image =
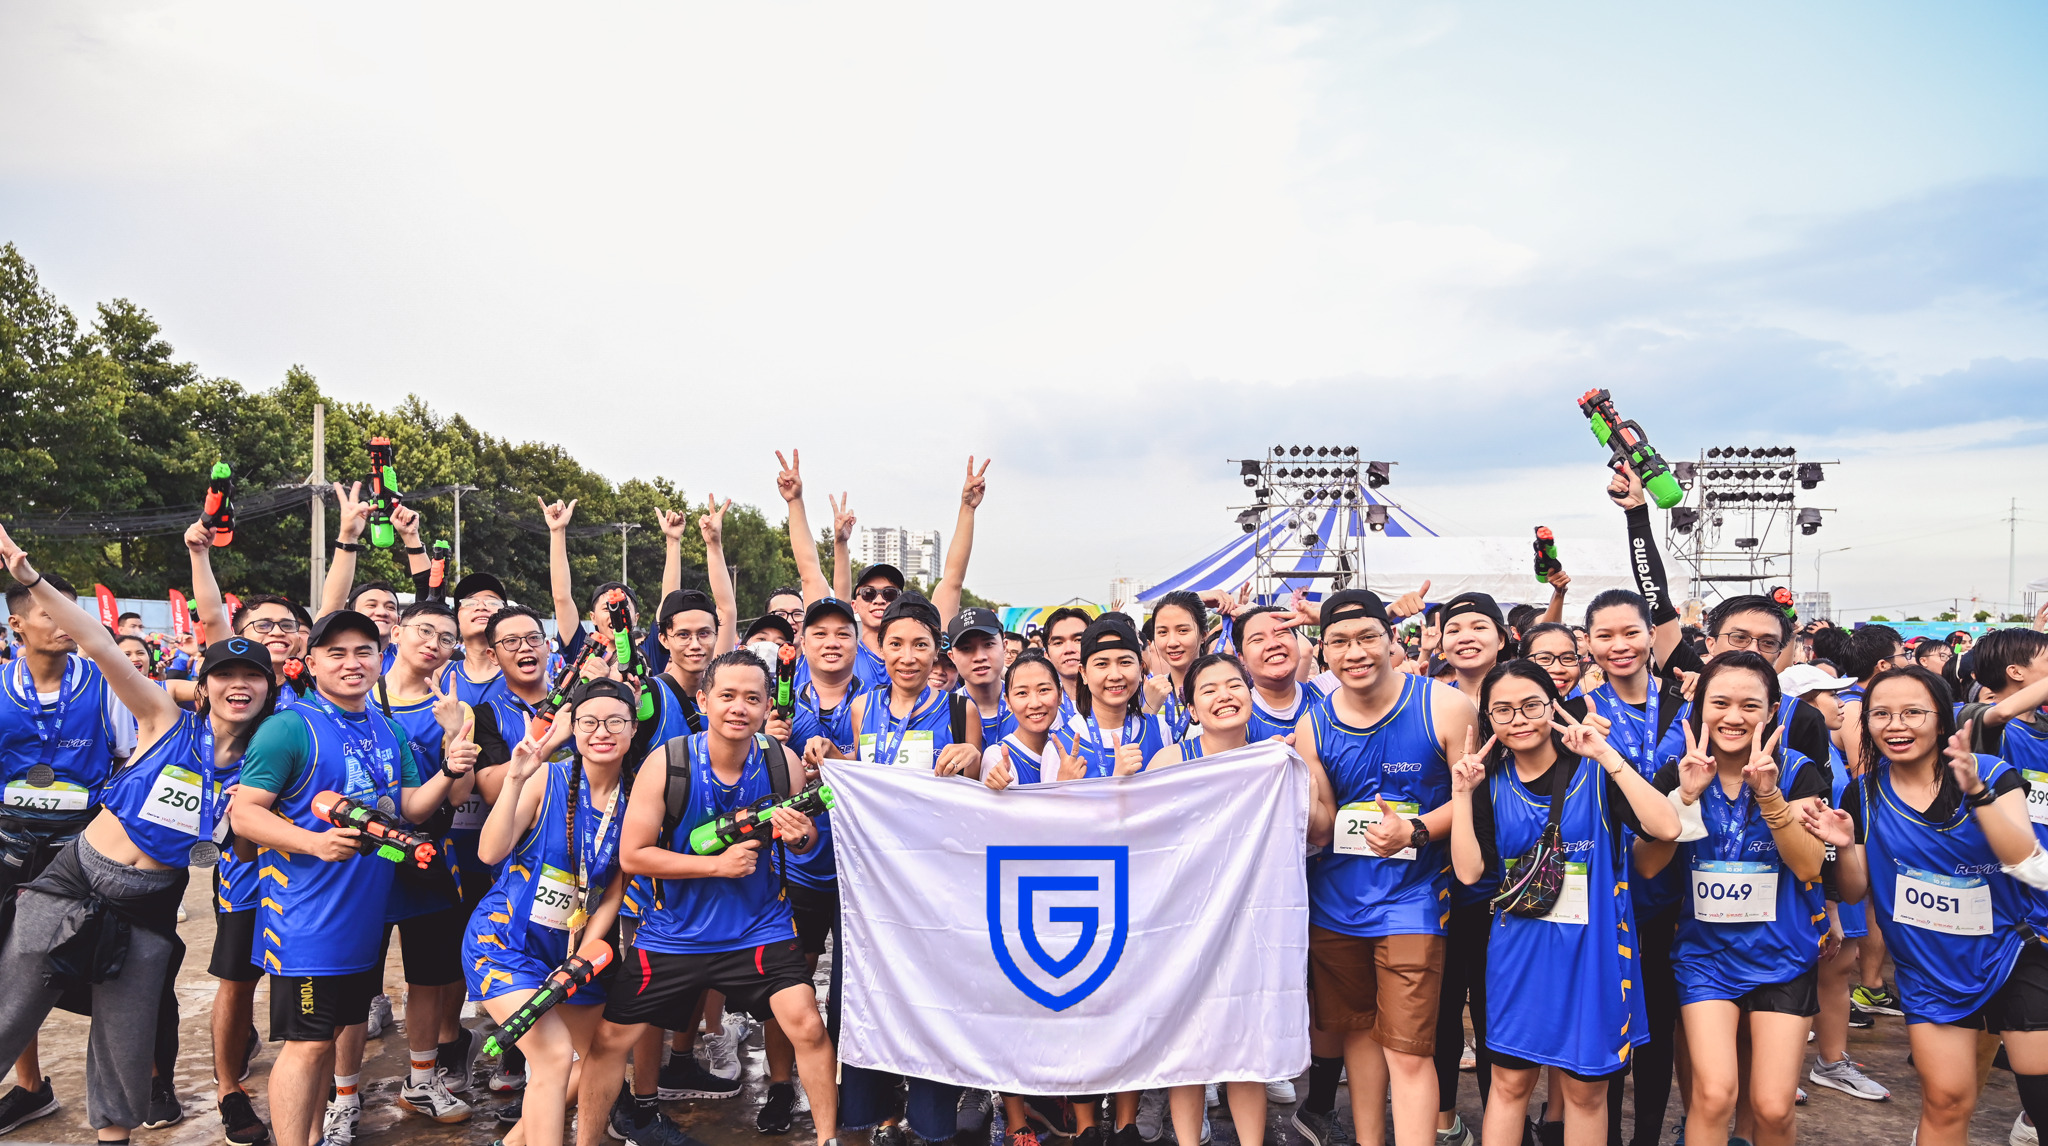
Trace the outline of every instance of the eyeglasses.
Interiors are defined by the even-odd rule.
[[[1872,725],[1882,727],[1893,723],[1894,719],[1908,729],[1916,730],[1922,728],[1934,714],[1932,710],[1920,708],[1908,708],[1897,712],[1880,709],[1868,710],[1867,715]]]
[[[273,632],[292,634],[302,631],[304,627],[295,619],[272,620],[268,619],[255,619],[242,626],[243,630],[253,630],[261,635],[267,635]]]
[[[1517,713],[1533,721],[1544,720],[1551,711],[1550,701],[1541,699],[1531,699],[1518,706],[1503,704],[1489,705],[1488,713],[1492,721],[1497,724],[1507,724],[1512,722]]]
[[[1571,653],[1540,653],[1530,654],[1526,659],[1541,667],[1548,668],[1554,665],[1562,665],[1566,667],[1576,667],[1582,659],[1576,652]]]
[[[398,626],[403,629],[412,629],[427,635],[428,643],[435,645],[444,650],[451,650],[461,643],[456,636],[440,631],[432,626],[416,623]]]
[[[460,603],[460,608],[464,610],[475,610],[487,614],[496,612],[505,608],[505,601],[493,595],[473,595],[463,599]]]
[[[779,616],[793,623],[800,622],[804,614],[803,609],[780,609],[770,611],[771,615]]]
[[[1369,630],[1364,634],[1354,638],[1331,638],[1325,637],[1321,643],[1326,654],[1341,654],[1354,645],[1364,648],[1375,647],[1386,641],[1387,635],[1384,631]]]
[[[1753,644],[1760,653],[1767,655],[1775,654],[1782,646],[1782,639],[1777,637],[1763,636],[1752,637],[1747,634],[1739,632],[1728,632],[1720,635],[1720,639],[1731,649],[1740,650],[1748,649]]]
[[[714,627],[690,630],[672,630],[670,636],[686,643],[709,644],[715,639],[717,631]]]
[[[493,642],[495,646],[509,652],[516,651],[522,647],[538,649],[546,647],[547,639],[544,633],[535,632],[526,634],[503,637]]]
[[[856,598],[863,602],[873,602],[879,598],[884,604],[892,603],[900,597],[903,591],[895,586],[881,586],[867,585],[859,588],[855,593]]]
[[[631,717],[618,716],[599,718],[592,716],[576,718],[573,726],[576,732],[587,735],[593,734],[600,728],[615,735],[623,735],[634,727],[634,721]]]

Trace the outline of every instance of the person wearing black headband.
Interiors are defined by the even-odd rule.
[[[1295,735],[1294,746],[1310,767],[1313,797],[1308,842],[1322,850],[1309,861],[1310,977],[1313,1018],[1310,1092],[1295,1115],[1295,1127],[1318,1146],[1331,1142],[1336,1082],[1346,1056],[1384,1053],[1391,1080],[1395,1140],[1404,1144],[1431,1142],[1439,1103],[1432,1058],[1445,948],[1444,901],[1448,895],[1449,761],[1477,721],[1471,701],[1456,691],[1391,666],[1391,621],[1380,598],[1366,589],[1343,589],[1324,598],[1319,614],[1324,655],[1339,687],[1325,702],[1311,707]],[[1371,1074],[1351,1074],[1353,1125],[1359,1142],[1383,1141],[1386,1097]]]
[[[1486,593],[1473,592],[1460,595],[1447,602],[1439,616],[1441,655],[1455,673],[1450,686],[1475,696],[1480,682],[1502,657],[1509,646],[1508,631],[1498,604]]]
[[[918,594],[906,594],[887,609],[879,631],[888,671],[887,680],[870,688],[852,702],[851,718],[859,759],[907,766],[946,775],[979,776],[982,718],[971,697],[934,690],[929,683],[942,637],[936,610]],[[846,758],[841,746],[814,742],[806,746],[807,754]]]
[[[1089,776],[1130,775],[1141,772],[1165,741],[1162,722],[1146,719],[1139,704],[1143,679],[1140,642],[1134,629],[1122,614],[1107,614],[1091,623],[1080,638],[1080,673],[1074,700],[1075,711],[1066,718],[1066,732],[1078,754],[1087,760]]]

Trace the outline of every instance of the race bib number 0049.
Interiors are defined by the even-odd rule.
[[[1692,874],[1693,915],[1699,921],[1723,924],[1775,921],[1779,871],[1775,864],[1732,861],[1696,861]]]

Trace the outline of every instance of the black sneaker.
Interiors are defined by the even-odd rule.
[[[1103,1129],[1098,1125],[1082,1129],[1076,1136],[1074,1140],[1074,1146],[1103,1146]]]
[[[628,1139],[628,1146],[705,1146],[705,1144],[684,1132],[663,1114],[657,1110],[652,1118],[644,1125],[636,1129],[632,1137]]]
[[[1143,1146],[1142,1136],[1134,1123],[1118,1128],[1109,1139],[1111,1146]]]
[[[725,1079],[709,1073],[691,1054],[679,1053],[659,1070],[657,1095],[660,1100],[669,1101],[692,1098],[705,1099],[720,1099],[734,1097],[740,1093],[743,1084],[737,1079]]]
[[[512,1102],[498,1110],[496,1115],[497,1123],[502,1127],[509,1127],[517,1124],[523,1116],[523,1098]]]
[[[1534,1137],[1539,1146],[1563,1146],[1564,1136],[1564,1123],[1560,1121],[1537,1121],[1534,1127]]]
[[[473,1065],[475,1038],[473,1032],[466,1028],[460,1028],[456,1039],[438,1046],[436,1054],[437,1072],[451,1092],[468,1092],[473,1086]]]
[[[244,1059],[237,1082],[246,1082],[253,1071],[253,1065],[262,1044],[256,1028],[253,1024],[248,1028]]]
[[[56,1113],[63,1108],[55,1096],[51,1081],[46,1075],[39,1090],[32,1092],[17,1084],[4,1097],[0,1097],[0,1134],[5,1134],[30,1121]]]
[[[242,1091],[233,1091],[219,1100],[218,1109],[224,1132],[224,1139],[228,1146],[261,1146],[271,1140],[268,1128],[254,1111],[249,1096]]]
[[[635,1100],[630,1089],[630,1083],[622,1084],[621,1089],[610,1110],[607,1121],[606,1132],[611,1139],[622,1142],[628,1141],[634,1132],[648,1121],[654,1112],[651,1108],[644,1110]]]
[[[180,1122],[184,1116],[181,1102],[169,1081],[161,1077],[154,1077],[151,1082],[151,1094],[146,1119],[141,1125],[141,1129],[158,1129]]]
[[[792,1127],[796,1100],[795,1086],[790,1082],[770,1082],[766,1100],[757,1115],[757,1129],[764,1134],[787,1134]]]
[[[1852,1002],[1849,1012],[1848,1024],[1851,1028],[1862,1029],[1868,1029],[1874,1026],[1874,1013],[1857,1006]]]

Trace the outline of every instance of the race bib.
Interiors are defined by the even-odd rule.
[[[2027,807],[2030,820],[2035,825],[2048,825],[2048,773],[2022,769],[2021,775],[2027,782]]]
[[[1558,897],[1550,912],[1539,918],[1553,923],[1583,925],[1590,923],[1589,906],[1589,880],[1587,864],[1580,862],[1566,862],[1564,866],[1564,880]]]
[[[1695,861],[1692,873],[1693,915],[1700,921],[1720,924],[1766,922],[1775,922],[1779,870],[1776,864],[1734,861]]]
[[[1337,811],[1333,849],[1337,854],[1368,856],[1387,859],[1413,861],[1418,857],[1414,847],[1404,848],[1390,856],[1378,857],[1369,844],[1366,830],[1382,821],[1383,814],[1377,801],[1350,803]],[[1402,819],[1419,816],[1420,810],[1418,803],[1388,801]]]
[[[4,786],[4,806],[46,811],[84,811],[90,806],[90,793],[84,787],[60,781],[45,787],[35,787],[23,781],[17,781]]]
[[[470,797],[457,807],[451,825],[451,830],[480,830],[487,818],[488,812],[480,794],[473,793]]]
[[[1983,877],[1954,877],[1902,867],[1896,877],[1893,918],[1900,923],[1951,935],[1989,935],[1994,929],[1990,890]]]
[[[936,756],[932,732],[928,730],[912,730],[905,733],[899,745],[894,759],[882,762],[900,766],[914,767],[926,771],[934,771]],[[859,757],[862,761],[875,762],[876,738],[873,734],[862,734],[859,738]]]
[[[141,819],[167,827],[176,832],[196,837],[200,833],[202,804],[202,777],[188,770],[174,766],[165,766],[159,774],[139,814]]]
[[[530,917],[533,923],[552,929],[564,931],[570,930],[570,919],[577,906],[576,882],[572,875],[551,866],[543,866],[535,885],[535,895]]]

